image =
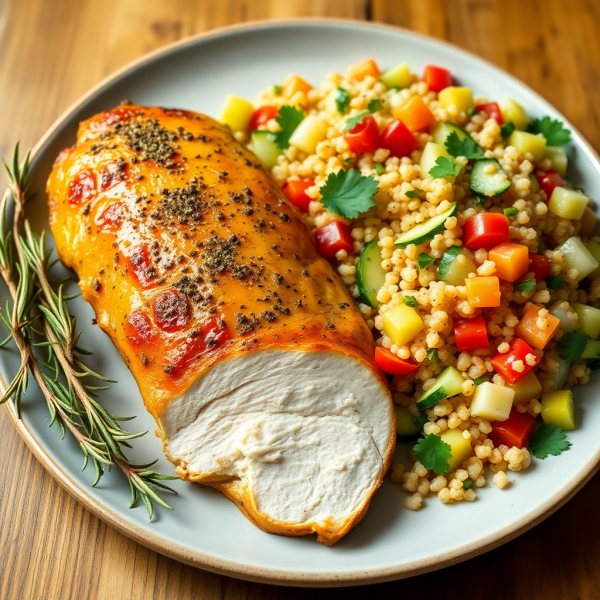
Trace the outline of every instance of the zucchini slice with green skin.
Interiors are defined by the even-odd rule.
[[[275,137],[273,133],[265,130],[253,132],[251,137],[252,141],[252,148],[254,153],[264,167],[269,169],[275,166],[278,162],[278,158],[282,151],[275,142]]]
[[[435,384],[421,397],[417,403],[417,407],[421,412],[435,405],[445,398],[451,397],[461,393],[464,380],[461,373],[455,367],[449,366],[437,376]]]
[[[447,138],[452,132],[456,133],[460,140],[471,138],[470,134],[459,126],[449,122],[439,122],[433,130],[432,135],[434,142],[443,146]]]
[[[419,245],[433,238],[435,235],[444,231],[446,219],[457,214],[457,205],[455,202],[448,210],[441,214],[431,218],[417,225],[410,230],[400,235],[394,244],[398,247],[404,247],[410,244]]]
[[[376,298],[378,292],[385,283],[385,271],[381,266],[382,259],[381,250],[376,239],[366,243],[362,250],[357,265],[357,284],[362,301],[369,306],[376,309],[380,304]]]
[[[489,197],[495,197],[501,194],[510,187],[510,181],[502,169],[499,163],[496,159],[491,158],[489,159],[480,159],[475,162],[471,174],[470,187],[472,192]],[[486,173],[485,171],[490,166],[495,168],[495,173]]]

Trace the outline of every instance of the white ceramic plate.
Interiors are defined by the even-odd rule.
[[[180,495],[171,500],[175,511],[160,510],[151,524],[143,507],[127,510],[128,485],[117,472],[106,475],[95,489],[90,488],[92,471],[81,472],[80,453],[71,440],[61,441],[57,427],[48,428],[48,412],[38,390],[32,390],[23,403],[23,420],[15,425],[46,468],[89,509],[127,535],[153,549],[202,568],[247,579],[293,585],[347,585],[396,579],[446,566],[498,546],[542,520],[570,498],[596,472],[600,458],[600,425],[599,384],[597,380],[575,391],[579,429],[570,434],[573,449],[558,457],[535,462],[525,474],[509,474],[510,488],[500,491],[493,486],[480,491],[476,502],[445,506],[435,498],[427,499],[423,510],[416,513],[403,509],[404,493],[387,479],[375,496],[365,520],[352,532],[332,548],[318,544],[314,537],[288,538],[266,534],[251,524],[226,497],[207,487],[183,482],[174,483]],[[263,22],[220,30],[179,43],[147,57],[105,81],[64,114],[37,146],[33,166],[39,207],[29,211],[38,217],[37,228],[47,226],[44,185],[58,151],[74,142],[78,122],[127,98],[141,104],[180,107],[218,116],[225,95],[229,93],[253,99],[260,90],[281,81],[292,71],[317,84],[331,70],[345,71],[349,65],[369,56],[385,67],[405,60],[419,74],[427,63],[448,67],[460,83],[497,101],[512,96],[533,116],[549,115],[565,120],[560,114],[526,86],[495,67],[452,46],[406,31],[356,21]],[[72,302],[87,348],[94,352],[94,367],[120,382],[102,397],[108,408],[119,414],[137,414],[136,427],[154,431],[154,422],[145,412],[136,384],[108,338],[91,324],[92,309],[81,299]],[[600,200],[600,166],[597,156],[576,131],[570,153],[570,179]],[[141,462],[162,455],[160,442],[151,433],[136,443],[131,457]],[[16,352],[0,352],[2,374],[7,378],[18,366]],[[173,468],[161,457],[160,468],[171,473]],[[396,456],[406,455],[406,448],[400,447]]]

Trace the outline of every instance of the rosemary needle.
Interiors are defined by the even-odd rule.
[[[0,400],[0,404],[9,400],[17,417],[21,417],[20,410],[21,398],[28,388],[30,372],[38,384],[45,398],[51,418],[50,425],[57,424],[64,439],[67,429],[78,442],[83,455],[83,471],[91,460],[95,470],[94,487],[106,470],[116,464],[127,478],[131,491],[131,508],[139,497],[153,518],[153,501],[166,508],[172,509],[158,493],[161,488],[177,493],[162,482],[179,478],[150,470],[153,463],[137,465],[128,461],[122,447],[130,447],[128,442],[147,433],[130,433],[119,424],[134,417],[115,417],[97,401],[97,393],[108,386],[91,385],[90,379],[113,383],[87,366],[82,357],[91,354],[78,346],[80,334],[76,327],[76,319],[69,313],[61,282],[50,277],[52,251],[45,248],[45,231],[36,236],[25,217],[25,207],[31,183],[28,153],[23,161],[19,162],[19,144],[15,148],[11,165],[4,164],[8,178],[8,189],[0,204],[0,275],[8,287],[12,300],[12,308],[8,301],[5,311],[0,310],[0,318],[9,329],[10,335],[0,343],[1,348],[13,339],[21,357],[21,366]],[[47,359],[43,362],[34,352],[34,348],[46,349]],[[11,226],[7,224],[6,216],[11,207],[14,213]]]

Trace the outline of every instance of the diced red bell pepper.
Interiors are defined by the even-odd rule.
[[[545,171],[536,171],[535,176],[541,189],[545,192],[548,199],[550,199],[552,193],[556,187],[565,187],[565,182],[562,178],[557,172],[551,171],[543,172]]]
[[[389,124],[383,132],[381,138],[381,146],[389,150],[392,156],[399,158],[410,155],[408,154],[417,147],[418,143],[414,136],[403,122],[396,119]]]
[[[395,355],[388,349],[381,347],[376,347],[375,352],[375,363],[377,367],[386,373],[394,375],[405,375],[417,370],[420,365],[410,360],[405,360]]]
[[[371,115],[367,115],[352,129],[344,133],[344,138],[352,152],[358,153],[373,152],[379,147],[379,130],[376,119]]]
[[[544,280],[548,277],[550,265],[550,260],[547,256],[543,255],[533,254],[529,255],[530,262],[529,271],[533,272],[536,282],[539,282]]]
[[[443,68],[431,65],[427,65],[424,70],[423,79],[431,91],[438,92],[452,85],[452,77],[450,71]]]
[[[257,108],[253,113],[250,120],[249,124],[249,128],[250,132],[258,130],[261,126],[265,126],[270,120],[274,119],[278,112],[278,108],[275,106],[271,106],[267,105]]]
[[[536,426],[536,419],[526,412],[521,414],[514,406],[507,420],[503,421],[495,421],[492,425],[492,430],[488,437],[494,442],[494,446],[497,447],[504,444],[509,447],[514,447],[523,448],[527,445],[532,434]]]
[[[314,185],[314,181],[302,181],[299,180],[295,181],[289,181],[283,189],[286,196],[294,206],[304,213],[308,212],[309,205],[312,199],[306,194],[306,190]]]
[[[497,353],[492,359],[492,366],[509,384],[514,385],[536,366],[540,362],[539,358],[528,344],[519,338],[514,338],[510,343],[508,353]],[[523,371],[515,371],[512,366],[515,361],[522,361],[523,365]],[[535,357],[535,361],[533,365],[528,364],[526,357],[530,354]]]
[[[479,349],[487,348],[489,344],[485,320],[483,316],[480,315],[473,318],[458,319],[454,321],[454,336],[457,348],[459,352],[466,352]]]
[[[499,105],[495,102],[490,102],[474,106],[476,111],[485,113],[489,118],[494,118],[500,126],[504,123]]]
[[[488,251],[498,245],[509,241],[508,221],[505,215],[498,213],[480,213],[468,218],[464,225],[465,239],[465,245],[471,249],[478,249],[482,248]]]
[[[328,260],[333,259],[338,251],[343,250],[349,253],[353,252],[353,241],[351,235],[351,228],[343,223],[337,221],[333,221],[317,229],[314,234],[319,254],[324,258]]]

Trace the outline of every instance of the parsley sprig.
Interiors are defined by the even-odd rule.
[[[343,131],[350,131],[354,129],[357,125],[361,123],[364,118],[365,117],[381,109],[382,106],[380,100],[374,99],[369,102],[367,106],[367,111],[364,111],[353,117],[347,119],[346,124]]]
[[[560,120],[555,120],[548,116],[546,116],[541,119],[536,119],[528,125],[528,131],[531,133],[537,134],[541,133],[546,139],[548,146],[560,146],[568,144],[571,140],[571,134],[570,130],[566,129]]]
[[[290,144],[289,140],[294,131],[303,120],[304,118],[304,111],[300,108],[288,105],[284,105],[279,108],[278,113],[274,120],[281,126],[281,130],[275,134],[275,142],[278,147],[282,149],[288,148]]]
[[[337,110],[340,114],[345,114],[345,113],[350,102],[350,96],[348,92],[345,88],[339,87],[336,90],[336,94],[335,99]]]
[[[512,121],[505,124],[500,127],[501,136],[504,138],[508,138],[515,130],[515,126],[513,122]]]
[[[560,342],[558,350],[559,354],[564,360],[570,364],[576,363],[580,361],[588,341],[590,337],[579,330],[575,331],[567,332]]]
[[[448,176],[456,176],[460,173],[461,166],[455,163],[453,159],[444,156],[440,156],[437,160],[435,166],[430,169],[429,173],[432,177],[437,178],[442,178]]]
[[[535,281],[533,280],[527,279],[529,280],[522,280],[518,282],[514,285],[514,289],[517,291],[522,292],[528,292],[532,291],[535,287]]]
[[[429,434],[420,439],[414,447],[414,452],[418,459],[425,468],[432,470],[438,475],[443,475],[447,473],[449,469],[448,460],[452,458],[451,446],[442,440],[441,436],[434,434]]]
[[[484,154],[483,150],[470,136],[461,140],[455,130],[448,135],[445,141],[445,146],[449,154],[454,157],[464,156],[468,159],[475,159],[482,158]]]
[[[409,190],[405,192],[405,195],[409,198],[414,198],[418,197],[422,192],[423,194],[423,190],[416,188],[415,189]]]
[[[537,428],[532,435],[528,446],[532,453],[535,457],[542,460],[546,458],[550,455],[557,456],[571,447],[571,443],[567,440],[566,435],[559,427],[551,423],[547,423]]]
[[[347,218],[354,219],[361,213],[368,211],[375,204],[374,197],[378,188],[378,181],[372,176],[363,176],[357,169],[348,169],[347,171],[341,170],[336,173],[330,173],[324,185],[320,188],[321,202],[329,213],[335,212]]]
[[[435,259],[429,255],[425,253],[420,253],[417,258],[417,265],[419,269],[423,269],[433,263]]]

